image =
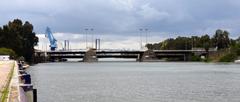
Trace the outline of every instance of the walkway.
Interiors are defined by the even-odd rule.
[[[8,75],[9,75],[14,64],[14,61],[0,61],[0,97],[1,97],[3,89],[6,84],[8,80]]]

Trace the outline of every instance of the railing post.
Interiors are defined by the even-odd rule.
[[[37,89],[33,89],[33,102],[37,102]]]

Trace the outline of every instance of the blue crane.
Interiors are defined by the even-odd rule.
[[[48,38],[50,42],[50,46],[49,46],[51,50],[51,51],[55,51],[55,50],[57,47],[57,41],[54,37],[49,27],[47,27],[46,30],[45,37],[47,37]]]

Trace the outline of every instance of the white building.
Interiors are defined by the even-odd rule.
[[[0,61],[6,61],[10,60],[10,56],[8,55],[0,55]]]

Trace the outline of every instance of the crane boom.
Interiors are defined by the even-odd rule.
[[[49,40],[50,44],[49,48],[50,46],[51,51],[55,51],[57,47],[57,41],[54,37],[49,27],[48,28],[47,26],[45,35]]]

